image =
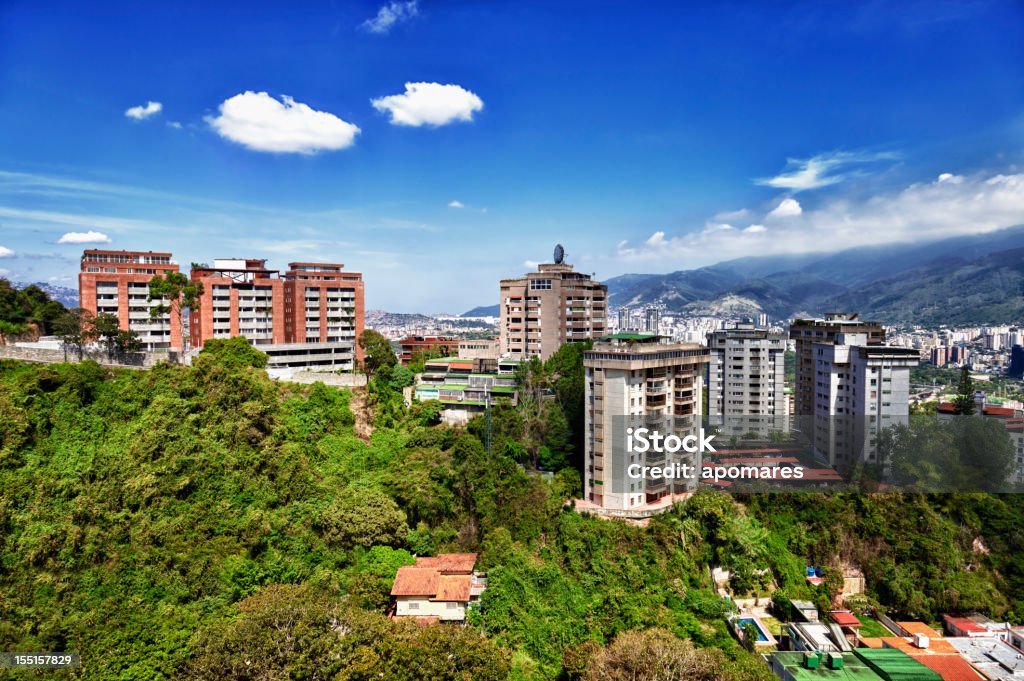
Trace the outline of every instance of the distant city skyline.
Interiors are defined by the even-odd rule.
[[[452,314],[498,302],[498,280],[531,271],[561,241],[576,269],[603,280],[629,272],[667,272],[745,256],[822,251],[988,232],[1024,221],[1024,6],[1014,2],[879,2],[824,9],[818,3],[651,6],[506,3],[359,2],[289,11],[272,3],[252,3],[243,12],[190,3],[36,4],[15,0],[0,6],[0,276],[74,287],[84,248],[170,250],[181,265],[223,257],[267,258],[275,270],[292,261],[336,261],[365,276],[367,309]]]

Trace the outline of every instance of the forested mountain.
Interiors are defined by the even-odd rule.
[[[439,425],[431,402],[405,407],[398,386],[404,375],[379,367],[368,387],[355,392],[274,382],[259,368],[266,358],[240,340],[210,342],[191,367],[161,366],[149,371],[109,370],[92,363],[46,366],[0,361],[0,650],[80,651],[87,679],[600,679],[610,666],[651,667],[650,650],[671,654],[698,680],[770,679],[761,659],[744,651],[725,628],[729,605],[712,590],[710,567],[727,567],[735,593],[757,593],[774,581],[783,596],[830,604],[836,580],[814,588],[804,580],[804,565],[861,567],[872,599],[895,616],[933,620],[942,612],[976,610],[1017,621],[1024,610],[1024,506],[1019,495],[770,495],[739,498],[704,492],[642,527],[580,515],[563,502],[579,492],[579,473],[568,467],[547,480],[520,465],[530,450],[566,425],[529,423],[514,408],[495,410],[491,455],[482,418],[459,430]],[[470,627],[419,627],[390,621],[384,614],[395,571],[418,555],[475,550],[490,582]],[[559,403],[574,412],[580,380],[580,352],[570,345],[529,380],[551,380]]]
[[[829,254],[754,257],[728,261],[707,267],[661,275],[625,275],[607,280],[612,306],[664,303],[669,310],[697,314],[753,315],[763,311],[780,320],[799,314],[818,314],[833,310],[855,309],[865,315],[893,322],[942,323],[1013,323],[1024,317],[1024,227],[1019,226],[984,235],[946,239],[929,243],[857,248]]]

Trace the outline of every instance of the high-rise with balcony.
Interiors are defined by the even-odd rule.
[[[604,338],[584,354],[585,380],[585,444],[584,497],[588,510],[611,516],[642,517],[667,509],[674,495],[692,491],[696,480],[632,478],[627,474],[629,465],[662,466],[686,462],[663,452],[631,453],[626,450],[627,429],[644,427],[665,434],[692,434],[699,428],[702,402],[702,378],[709,353],[708,348],[692,343],[666,343],[656,334],[619,333]]]
[[[287,342],[286,335],[284,297],[284,280],[278,277],[278,271],[267,269],[265,259],[215,259],[212,265],[193,265],[190,276],[192,280],[202,282],[203,290],[198,311],[190,315],[190,331],[192,346],[198,348],[210,339],[243,336],[254,345],[283,344]]]
[[[288,343],[351,343],[357,357],[361,357],[361,352],[356,341],[364,329],[364,286],[361,273],[345,271],[341,263],[318,263],[292,262],[284,276],[284,290],[285,336]]]
[[[836,468],[847,469],[857,465],[878,463],[878,435],[883,429],[908,422],[910,369],[919,363],[920,355],[918,349],[869,344],[869,333],[839,333],[827,342],[813,343],[812,348],[814,363],[814,418],[813,441],[816,455]]]
[[[822,319],[795,319],[790,326],[789,334],[795,345],[795,361],[794,412],[798,419],[802,416],[809,416],[815,414],[815,389],[816,375],[815,360],[813,348],[814,344],[834,344],[837,334],[862,333],[865,337],[865,345],[883,345],[885,341],[885,331],[879,322],[871,321],[861,321],[857,313],[829,313]]]
[[[242,336],[269,355],[271,364],[276,368],[325,367],[353,371],[360,356],[357,340],[364,327],[364,288],[361,273],[345,271],[343,264],[292,262],[283,276],[266,266],[266,261],[261,259],[215,259],[212,265],[195,265],[190,278],[203,283],[203,292],[198,311],[192,315],[190,329],[193,347],[201,347],[209,339]]]
[[[500,349],[502,354],[518,357],[538,356],[545,361],[564,344],[598,338],[605,334],[607,325],[607,287],[586,274],[575,272],[572,265],[561,263],[539,264],[537,272],[526,273],[522,278],[500,280]]]
[[[743,435],[751,432],[765,437],[773,432],[785,432],[789,430],[789,401],[784,389],[786,337],[784,333],[754,326],[750,323],[740,323],[708,334],[708,344],[711,354],[708,371],[708,424],[727,435]]]
[[[151,317],[150,310],[168,301],[149,301],[149,283],[154,276],[180,271],[178,265],[172,261],[172,254],[168,252],[105,250],[90,249],[83,252],[79,277],[80,306],[96,315],[106,313],[116,315],[121,329],[135,331],[146,350],[153,351],[180,349],[182,345],[180,321],[176,315],[166,314]]]

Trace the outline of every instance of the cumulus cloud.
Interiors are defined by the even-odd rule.
[[[787,197],[781,200],[779,204],[772,210],[768,213],[767,218],[783,218],[797,216],[803,213],[801,205],[796,199]]]
[[[85,232],[68,232],[62,235],[57,242],[59,244],[81,244],[104,243],[111,243],[111,238],[102,232],[90,230]]]
[[[352,145],[360,129],[330,113],[316,110],[285,95],[279,101],[265,92],[247,91],[227,99],[219,106],[219,116],[207,118],[207,122],[222,137],[252,150],[270,152],[312,154],[319,151],[344,149]]]
[[[729,226],[711,219],[700,229],[672,236],[660,229],[641,242],[619,242],[616,252],[618,259],[630,262],[633,270],[664,271],[668,268],[696,267],[734,258],[761,255],[827,252],[851,247],[934,240],[961,235],[989,233],[1005,227],[1024,224],[1024,173],[964,176],[944,174],[933,181],[918,183],[863,199],[832,197],[818,206],[797,211],[795,199],[786,219],[767,223],[770,229],[757,220],[744,229],[725,228]],[[786,198],[765,219],[791,199]]]
[[[144,105],[136,106],[129,108],[124,112],[125,116],[137,120],[145,120],[159,113],[162,109],[162,103],[154,101],[149,101]]]
[[[0,258],[11,258],[16,255],[15,251],[7,247],[0,245]]]
[[[380,35],[387,34],[396,24],[410,20],[418,15],[418,4],[417,0],[403,1],[394,1],[382,6],[374,17],[365,21],[361,26],[364,30]]]
[[[464,208],[465,206],[463,203],[457,200],[453,200],[448,203],[448,207],[458,209]]]
[[[473,120],[473,114],[483,109],[484,103],[480,97],[458,85],[422,82],[405,84],[405,93],[370,100],[372,104],[378,111],[391,113],[391,124],[418,127],[425,125],[436,127],[457,121],[469,122]]]
[[[839,172],[842,167],[854,164],[864,164],[898,159],[899,155],[894,152],[849,152],[838,151],[820,154],[806,159],[787,159],[787,170],[771,178],[757,178],[755,184],[790,190],[795,192],[815,189],[839,183],[845,179],[846,174]]]

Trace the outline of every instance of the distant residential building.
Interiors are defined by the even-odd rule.
[[[606,333],[607,317],[607,287],[586,274],[575,272],[572,265],[561,263],[539,264],[537,271],[528,273],[519,278],[500,280],[500,353],[523,357],[538,356],[544,361],[552,355],[565,343],[579,342],[601,337]]]
[[[642,331],[648,333],[659,334],[661,319],[661,308],[652,305],[644,308],[643,312]]]
[[[620,332],[627,332],[633,330],[631,322],[631,308],[624,306],[617,309],[617,320],[618,324],[617,329]]]
[[[626,452],[626,427],[646,427],[667,434],[693,433],[699,426],[702,403],[702,377],[709,354],[708,348],[695,344],[664,343],[658,335],[620,333],[603,338],[584,354],[586,411],[585,430],[584,500],[588,511],[605,514],[642,517],[668,508],[673,495],[692,491],[693,480],[632,480],[624,474],[631,461],[651,466],[671,465],[664,453],[630,454]]]
[[[1016,344],[1012,346],[1009,366],[1007,370],[1007,376],[1011,378],[1020,379],[1024,379],[1024,345]]]
[[[749,323],[740,323],[708,334],[708,346],[711,354],[708,366],[708,425],[725,433],[740,435],[753,432],[765,437],[772,432],[787,432],[789,428],[789,401],[785,391],[785,356],[786,338],[784,333],[756,327]]]
[[[411,618],[423,624],[442,622],[447,623],[464,623],[469,610],[480,602],[480,597],[487,585],[486,574],[474,570],[477,554],[442,554],[435,557],[418,557],[414,565],[399,567],[391,591],[393,602],[393,615],[396,619]]]
[[[148,301],[150,280],[155,276],[179,271],[178,264],[172,261],[172,253],[166,252],[87,249],[83,253],[79,278],[79,305],[95,315],[107,313],[117,316],[121,329],[134,331],[139,337],[145,350],[154,351],[159,350],[182,349],[180,318],[175,314],[161,314],[154,318],[149,314],[152,309],[169,301]]]
[[[454,356],[458,354],[459,340],[453,337],[445,336],[435,336],[411,335],[398,340],[399,350],[398,356],[402,365],[408,365],[417,353],[430,353],[435,352],[444,356]]]
[[[910,369],[919,363],[919,353],[916,349],[870,344],[870,333],[843,332],[824,342],[811,344],[815,377],[813,438],[816,454],[833,466],[848,467],[861,463],[877,463],[877,438],[882,429],[899,424],[907,424],[909,417],[909,397]]]
[[[949,362],[950,350],[947,346],[936,346],[930,350],[930,362],[933,366],[940,367],[944,366]]]
[[[497,361],[500,355],[500,342],[498,338],[488,338],[486,339],[465,339],[459,340],[457,349],[458,357],[466,359],[480,359]]]

